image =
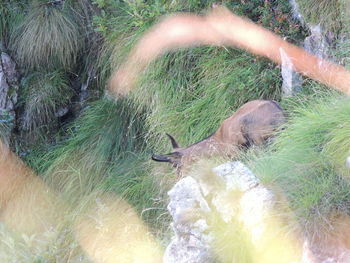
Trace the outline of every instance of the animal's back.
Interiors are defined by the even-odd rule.
[[[285,116],[282,109],[280,107],[276,102],[268,100],[254,100],[245,104],[237,110],[235,114],[225,120],[215,134],[219,138],[225,143],[229,144],[233,142],[243,146],[249,146],[252,144],[260,144],[272,135],[277,126],[281,125],[285,120]]]

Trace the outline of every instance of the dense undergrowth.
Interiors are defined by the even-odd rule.
[[[273,145],[265,150],[245,156],[246,161],[263,182],[283,191],[298,219],[298,223],[308,232],[326,224],[335,211],[348,214],[348,172],[343,165],[350,148],[348,120],[350,103],[337,94],[324,93],[324,88],[311,81],[303,81],[303,91],[295,98],[281,100],[281,87],[280,69],[268,60],[248,54],[239,50],[219,47],[200,47],[169,52],[149,65],[131,96],[125,99],[114,100],[104,95],[106,82],[112,70],[124,60],[129,50],[145,31],[163,15],[175,12],[205,12],[215,1],[142,1],[85,0],[69,1],[21,1],[7,0],[0,7],[0,34],[4,51],[8,51],[17,61],[22,74],[21,89],[17,111],[19,125],[12,138],[18,152],[25,156],[26,161],[74,210],[67,210],[67,217],[74,218],[62,223],[65,228],[89,207],[89,202],[109,193],[122,197],[138,210],[138,214],[151,226],[151,232],[163,239],[169,219],[166,213],[166,192],[176,179],[171,168],[150,162],[150,154],[155,151],[163,152],[171,150],[165,134],[170,133],[183,145],[195,142],[212,133],[220,123],[241,105],[250,100],[260,98],[278,100],[291,117]],[[305,30],[292,18],[288,1],[229,1],[222,3],[238,14],[243,15],[298,44],[305,36]],[[307,11],[306,18],[312,22],[318,21],[333,33],[346,34],[347,13],[340,13],[342,1],[299,1],[300,6]],[[59,255],[69,249],[70,244],[51,239],[58,247],[55,252],[47,252],[46,248],[34,253],[28,248],[26,239],[19,238],[26,249],[18,259],[23,261],[31,253]],[[346,41],[337,41],[337,52],[343,63],[347,63],[348,45]],[[68,118],[58,117],[57,110],[67,107]],[[89,95],[87,99],[80,96],[86,90]],[[54,257],[49,257],[42,262],[50,262]],[[17,245],[11,245],[14,250],[20,250]],[[316,17],[308,15],[316,13],[321,15]]]
[[[344,165],[349,152],[349,125],[348,116],[350,108],[349,99],[337,94],[325,94],[326,96],[311,102],[301,104],[293,111],[289,112],[291,118],[286,124],[285,130],[281,131],[269,149],[253,157],[248,161],[249,165],[265,184],[275,187],[278,192],[282,191],[289,201],[291,208],[302,227],[308,232],[313,232],[321,226],[325,226],[331,218],[343,214],[349,214],[348,202],[349,198],[349,169]]]

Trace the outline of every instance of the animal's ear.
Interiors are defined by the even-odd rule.
[[[173,148],[175,149],[180,147],[179,146],[175,139],[169,134],[167,132],[166,134],[170,140]]]

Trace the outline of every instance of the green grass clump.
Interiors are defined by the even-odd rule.
[[[14,32],[11,43],[11,47],[23,69],[28,72],[33,70],[42,69],[50,70],[58,67],[62,67],[66,69],[71,69],[75,64],[78,53],[81,43],[80,31],[75,21],[72,17],[73,15],[69,9],[45,1],[45,3],[33,3],[22,23],[18,26]]]
[[[22,82],[22,91],[21,96],[23,107],[23,112],[21,116],[21,129],[27,131],[36,133],[50,130],[50,126],[52,127],[56,125],[57,119],[56,115],[60,107],[66,106],[70,101],[73,95],[72,89],[69,85],[69,81],[63,73],[59,71],[55,71],[50,73],[42,73],[38,72],[28,75]]]
[[[135,111],[135,107],[128,99],[115,101],[108,98],[103,98],[89,104],[84,110],[82,114],[69,128],[69,137],[61,147],[54,154],[54,158],[65,155],[69,155],[74,152],[79,151],[85,155],[84,160],[88,164],[97,164],[101,163],[106,168],[110,162],[126,156],[131,152],[140,151],[144,149],[145,142],[143,138],[143,123],[144,119],[143,112],[139,113]],[[107,162],[107,166],[102,163]],[[52,163],[48,162],[49,166]]]
[[[133,109],[131,103],[127,100],[121,100],[116,103],[109,99],[104,98],[89,105],[84,111],[82,115],[71,127],[68,133],[70,137],[48,154],[43,155],[39,162],[33,161],[29,163],[36,165],[36,170],[40,173],[51,174],[49,175],[57,181],[54,186],[65,191],[72,194],[71,199],[73,203],[92,189],[101,185],[107,175],[111,170],[116,171],[120,163],[124,168],[120,168],[119,174],[127,173],[136,167],[131,165],[134,155],[144,150],[146,144],[143,137],[143,117],[142,113],[137,114]],[[113,189],[116,191],[122,191],[122,189]],[[126,169],[126,162],[130,167]],[[141,174],[146,173],[140,169]],[[134,180],[131,175],[129,180]],[[71,187],[66,186],[71,183]]]
[[[338,61],[342,64],[349,68],[350,64],[350,43],[349,39],[350,33],[350,6],[348,1],[344,0],[339,0],[340,3],[342,27],[340,34],[340,39],[337,43],[336,56]]]
[[[159,175],[155,174],[152,166],[149,161],[151,156],[149,153],[139,154],[134,154],[130,153],[126,158],[119,160],[113,165],[109,169],[104,185],[108,191],[113,192],[125,200],[127,200],[139,213],[141,218],[149,224],[151,228],[160,238],[164,238],[164,234],[169,226],[170,216],[167,212],[166,207],[167,200],[166,193],[169,188],[169,181],[174,182],[163,174]],[[168,184],[165,186],[161,184]]]
[[[146,149],[146,144],[144,137],[143,113],[135,111],[133,104],[128,99],[115,101],[105,98],[88,105],[79,120],[72,124],[70,138],[63,143],[56,146],[54,150],[47,154],[28,160],[31,165],[36,167],[36,171],[42,175],[45,181],[56,191],[60,193],[62,200],[73,207],[80,207],[76,214],[73,210],[73,217],[80,216],[82,211],[101,196],[107,193],[123,198],[135,208],[141,218],[148,223],[157,236],[167,227],[168,216],[165,212],[165,191],[161,189],[159,179],[152,175],[152,171],[148,161],[150,156]]]
[[[58,257],[59,259],[65,262],[87,262],[85,263],[91,262],[83,253],[76,242],[70,237],[71,233],[67,231],[68,227],[65,231],[57,231],[53,229],[44,233],[42,236],[27,234],[21,234],[2,224],[0,224],[0,235],[1,239],[0,248],[0,260],[4,263],[16,262],[20,263],[35,262],[56,262]]]
[[[290,119],[267,152],[256,156],[248,162],[253,171],[261,178],[262,182],[272,186],[275,191],[280,192],[286,196],[290,206],[305,233],[321,233],[327,226],[332,217],[338,214],[349,214],[348,201],[350,197],[350,188],[349,181],[350,171],[345,166],[345,161],[350,149],[350,127],[349,123],[350,105],[349,99],[333,94],[328,95],[313,102],[305,103],[290,114]]]
[[[299,4],[299,9],[305,20],[310,23],[315,25],[320,24],[325,30],[337,33],[341,30],[342,26],[341,16],[340,15],[341,11],[340,0],[297,0],[298,6]]]
[[[265,60],[256,62],[254,57],[239,51],[216,48],[198,48],[186,51],[180,51],[166,55],[155,62],[146,72],[140,82],[140,86],[133,92],[133,99],[150,110],[147,118],[148,138],[157,150],[167,150],[169,144],[164,135],[166,132],[175,136],[182,145],[195,142],[213,133],[224,119],[230,116],[240,106],[251,99],[263,98],[280,99],[278,71]],[[159,138],[165,138],[161,142]]]
[[[0,42],[3,46],[4,47],[0,47],[1,48],[7,49],[6,48],[10,39],[11,34],[12,34],[15,27],[23,20],[24,16],[24,6],[27,4],[26,1],[7,0],[3,0],[0,6]]]
[[[9,140],[10,134],[10,125],[6,124],[3,119],[0,119],[0,139],[1,141],[6,143],[7,144]]]
[[[213,47],[201,47],[192,49],[171,51],[154,61],[144,73],[132,95],[137,104],[147,109],[148,115],[146,119],[147,137],[154,149],[161,151],[169,150],[168,142],[163,134],[167,132],[174,135],[182,145],[192,143],[201,139],[214,132],[222,121],[229,116],[240,106],[247,101],[258,98],[266,98],[280,100],[280,90],[281,80],[279,76],[279,69],[272,63],[265,59],[257,58],[239,50]],[[142,9],[138,2],[115,3],[119,8],[114,10],[112,5],[108,6],[107,1],[98,1],[103,3],[106,13],[96,18],[95,23],[96,27],[106,38],[100,61],[101,79],[104,83],[111,72],[111,68],[117,67],[125,58],[130,49],[146,30],[163,15],[174,12],[189,11],[197,13],[202,13],[211,6],[212,2],[191,1],[187,4],[164,4],[163,8],[156,9],[158,1],[147,3],[147,10]],[[253,1],[243,4],[223,2],[236,13],[243,14],[281,34],[289,34],[294,41],[301,32],[294,23],[289,23],[288,6],[284,3],[270,3],[266,1]],[[275,22],[277,18],[283,25],[279,31]]]

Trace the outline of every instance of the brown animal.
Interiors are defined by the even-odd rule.
[[[271,137],[276,127],[283,123],[285,120],[284,112],[276,102],[267,100],[255,100],[247,103],[242,106],[230,117],[225,120],[214,134],[202,140],[187,147],[180,147],[172,136],[167,134],[171,141],[174,151],[164,155],[153,155],[152,158],[155,161],[171,163],[178,171],[185,166],[200,158],[218,155],[219,156],[227,156],[234,157],[241,148],[253,145],[258,145],[264,142],[267,138]]]

